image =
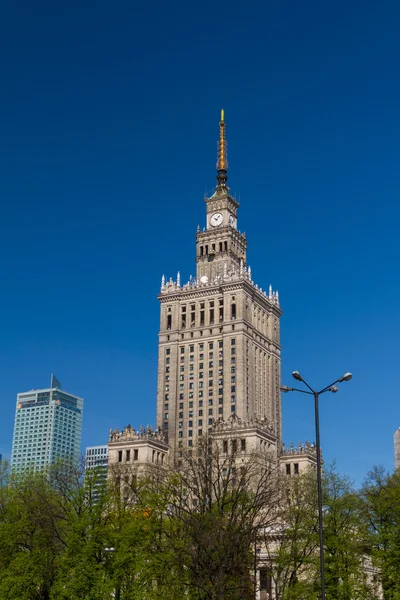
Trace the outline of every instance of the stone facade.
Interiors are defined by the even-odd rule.
[[[317,469],[317,457],[316,446],[307,441],[304,445],[299,441],[297,448],[291,443],[288,449],[283,444],[280,456],[280,461],[282,472],[283,473],[289,476],[298,475],[303,473],[310,467]]]
[[[394,437],[394,444],[395,464],[395,470],[400,469],[400,428],[395,432]]]
[[[219,169],[217,178],[218,184],[214,194],[206,200],[206,227],[202,230],[198,229],[196,239],[196,277],[182,286],[179,272],[176,281],[162,279],[159,299],[161,307],[159,341],[157,406],[157,427],[162,430],[174,451],[194,445],[198,437],[211,432],[214,420],[226,420],[234,413],[243,420],[266,419],[274,434],[277,448],[281,442],[280,371],[281,367],[280,322],[281,312],[278,293],[269,288],[268,294],[252,281],[251,269],[246,263],[247,235],[238,231],[237,212],[239,204],[231,195],[227,183],[226,171]]]
[[[136,477],[146,474],[153,466],[158,465],[162,466],[167,464],[168,460],[169,447],[162,433],[150,427],[142,428],[141,426],[138,431],[129,425],[120,432],[118,429],[110,430],[108,446],[108,461],[109,475],[123,470],[128,471]]]

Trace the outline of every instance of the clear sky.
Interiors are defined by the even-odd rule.
[[[400,425],[398,381],[399,300],[400,92],[400,5],[398,1],[322,1],[175,2],[93,1],[47,2],[24,0],[3,3],[0,12],[0,280],[0,452],[10,455],[16,392],[48,386],[53,371],[68,391],[85,397],[83,446],[107,442],[109,428],[155,424],[158,315],[157,295],[162,274],[175,277],[179,269],[183,280],[195,272],[195,231],[205,224],[204,194],[214,188],[219,109],[226,109],[230,189],[240,200],[239,229],[248,233],[248,261],[257,284],[279,290],[282,308],[282,383],[291,385],[291,370],[298,369],[311,384],[322,388],[349,369],[354,379],[321,398],[321,435],[325,461],[337,460],[338,469],[360,482],[374,463],[393,469],[393,433]],[[285,442],[314,439],[313,402],[307,395],[283,395],[283,429]]]

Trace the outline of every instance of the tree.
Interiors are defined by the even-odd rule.
[[[312,469],[304,474],[282,480],[285,499],[280,526],[267,537],[266,546],[274,567],[272,571],[278,600],[314,600],[320,598],[320,574],[319,531],[316,474]],[[327,597],[331,600],[367,600],[374,597],[372,588],[366,577],[368,560],[368,552],[366,530],[362,514],[362,504],[359,494],[355,492],[349,480],[339,475],[333,466],[323,472],[323,510],[325,573],[325,587]]]
[[[64,549],[63,534],[65,523],[65,514],[57,494],[52,488],[45,474],[29,473],[20,477],[12,477],[6,487],[0,489],[0,600],[49,600],[52,586],[54,581],[57,559]]]
[[[169,573],[169,580],[172,586],[181,588],[181,595],[198,600],[234,600],[254,597],[254,581],[252,577],[254,558],[254,548],[259,529],[270,526],[275,520],[278,496],[276,482],[276,472],[268,455],[254,454],[247,456],[244,462],[237,448],[237,441],[233,439],[225,447],[211,436],[203,439],[193,451],[183,451],[179,461],[178,469],[172,468],[156,483],[157,490],[155,506],[162,507],[163,513],[158,515],[161,534],[158,541],[162,559],[158,567]]]
[[[365,518],[368,528],[369,540],[375,560],[381,571],[382,584],[385,600],[400,600],[400,594],[400,471],[387,475],[382,467],[374,467],[367,477],[362,490],[362,495],[364,503]]]
[[[302,598],[302,600],[312,600],[317,597],[315,584],[317,576],[318,529],[317,494],[315,471],[309,470],[303,474],[293,477],[281,476],[279,483],[281,498],[279,521],[274,527],[265,532],[263,541],[269,560],[271,576],[274,582],[275,592],[277,600]]]

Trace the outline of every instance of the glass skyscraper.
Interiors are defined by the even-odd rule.
[[[83,399],[62,390],[60,382],[52,375],[50,388],[35,390],[18,394],[17,398],[11,462],[11,469],[15,472],[20,472],[27,469],[39,470],[59,460],[68,460],[78,463],[80,459],[80,450],[82,429]]]

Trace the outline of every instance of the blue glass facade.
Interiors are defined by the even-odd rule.
[[[82,429],[83,399],[56,388],[49,388],[17,394],[17,398],[11,464],[11,469],[15,472],[27,469],[38,470],[60,459],[65,460],[79,461]]]

